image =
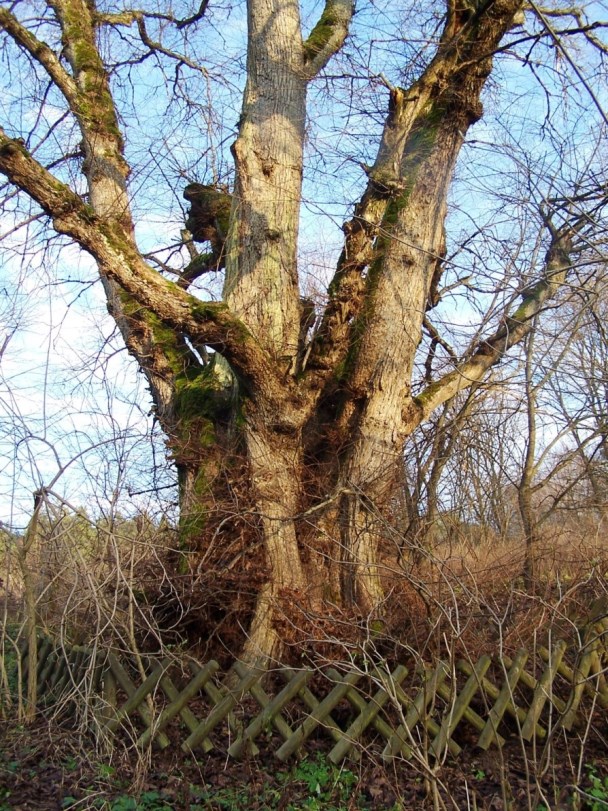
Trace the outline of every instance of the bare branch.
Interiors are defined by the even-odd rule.
[[[184,55],[171,50],[163,46],[160,42],[152,40],[148,34],[145,23],[145,15],[135,17],[140,37],[143,43],[152,51],[161,53],[170,58],[182,63],[195,70],[200,72],[205,76],[209,75],[205,68],[197,64]]]
[[[181,29],[202,19],[208,7],[209,0],[202,0],[196,12],[191,16],[180,20],[175,18],[174,14],[146,11],[139,9],[131,9],[118,12],[96,12],[95,16],[98,23],[117,26],[129,26],[135,21],[145,18],[161,20],[176,24],[177,29]]]
[[[199,7],[195,14],[189,17],[183,19],[177,22],[177,28],[181,29],[193,23],[197,22],[202,19],[205,14],[209,4],[209,0],[201,0]]]
[[[472,357],[454,370],[428,386],[415,398],[414,403],[419,412],[420,420],[426,419],[436,408],[472,384],[481,380],[487,371],[501,360],[507,351],[526,337],[532,329],[536,316],[540,313],[548,300],[554,296],[565,282],[568,271],[571,267],[570,253],[572,246],[571,228],[561,230],[555,234],[546,257],[543,276],[538,282],[523,292],[521,304],[513,314],[506,317],[501,325],[493,335],[482,341]]]
[[[4,29],[11,38],[36,61],[40,64],[63,94],[71,107],[78,97],[78,89],[74,81],[62,66],[56,55],[47,44],[37,39],[31,32],[24,28],[14,15],[5,8],[0,6],[0,28]]]
[[[454,122],[450,101],[476,76],[490,69],[490,57],[512,22],[521,3],[514,1],[508,3],[494,4],[494,8],[484,6],[485,24],[474,25],[459,24],[454,10],[448,15],[438,51],[421,77],[406,90],[399,87],[391,88],[386,119],[374,166],[366,170],[370,180],[351,220],[344,224],[344,246],[336,272],[329,288],[330,297],[311,354],[309,368],[332,369],[347,353],[352,326],[365,306],[365,272],[375,258],[380,240],[387,239],[393,226],[382,228],[382,222],[401,195],[407,197],[406,190],[429,157],[420,147],[425,130],[436,132],[441,117]],[[481,109],[478,103],[465,112],[470,125],[479,116]],[[431,124],[428,118],[430,107],[438,112]],[[435,259],[441,259],[441,250],[432,250]],[[463,142],[461,136],[453,148],[457,151]],[[485,59],[488,64],[480,68]]]
[[[540,21],[545,27],[553,40],[557,49],[561,52],[572,68],[593,102],[605,123],[608,124],[608,116],[603,107],[595,91],[590,85],[588,81],[574,61],[545,14],[532,0],[529,0],[529,5],[534,11]]]

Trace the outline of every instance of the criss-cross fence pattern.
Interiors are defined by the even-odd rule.
[[[163,749],[178,739],[184,752],[202,754],[218,748],[236,758],[259,751],[255,740],[271,745],[280,761],[305,753],[308,739],[322,735],[328,739],[330,761],[337,764],[347,757],[358,759],[368,746],[387,761],[396,757],[410,758],[415,749],[439,759],[447,752],[457,756],[465,742],[486,749],[493,744],[502,747],[507,736],[516,734],[525,741],[544,740],[551,731],[588,721],[590,712],[605,715],[608,708],[608,686],[606,682],[608,620],[588,630],[576,652],[560,640],[549,649],[540,647],[533,655],[522,648],[512,660],[507,656],[483,656],[476,662],[461,658],[450,664],[442,661],[413,668],[398,665],[393,671],[380,667],[369,669],[327,667],[319,670],[281,668],[270,673],[235,664],[223,678],[215,660],[202,666],[192,660],[186,663],[140,656],[136,659],[113,652],[98,653],[83,647],[61,647],[44,638],[38,644],[38,684],[42,704],[72,712],[86,699],[98,733],[110,736],[122,727],[128,729],[142,749],[152,744]],[[23,652],[22,679],[26,682],[28,656]]]

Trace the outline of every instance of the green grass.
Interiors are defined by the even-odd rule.
[[[355,800],[354,806],[352,798],[356,793],[358,778],[350,770],[337,768],[320,754],[317,757],[303,760],[289,771],[278,772],[275,785],[266,784],[260,794],[258,787],[252,791],[248,786],[238,786],[220,789],[194,789],[196,805],[191,805],[192,809],[210,811],[236,811],[250,807],[291,811],[344,811],[354,808],[365,810],[373,807],[361,797]],[[285,804],[285,795],[290,798]]]
[[[590,788],[585,791],[590,797],[585,799],[585,808],[589,811],[608,811],[608,774],[600,775],[595,765],[587,764],[588,774],[588,778],[591,784]]]
[[[314,758],[303,760],[291,769],[278,773],[273,784],[267,783],[262,787],[242,784],[220,788],[193,785],[189,785],[188,800],[190,811],[242,811],[247,808],[282,811],[351,811],[355,809],[370,811],[373,805],[363,797],[357,797],[358,777],[347,769],[338,769],[323,756],[319,755]],[[174,794],[162,790],[145,791],[139,795],[121,794],[112,798],[92,797],[86,806],[104,811],[172,811],[176,808]],[[62,809],[81,809],[88,800],[70,795],[63,798]]]

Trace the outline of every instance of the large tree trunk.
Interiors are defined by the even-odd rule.
[[[323,598],[319,571],[335,603],[363,615],[381,614],[383,591],[380,556],[387,510],[401,466],[404,443],[423,417],[412,398],[410,383],[425,312],[436,286],[445,249],[444,225],[448,187],[465,132],[481,113],[479,95],[492,65],[488,56],[509,26],[518,3],[499,3],[480,30],[470,13],[451,9],[439,53],[425,74],[409,92],[393,89],[385,132],[367,190],[352,222],[345,227],[346,245],[332,289],[333,297],[311,351],[307,370],[302,368],[304,348],[300,341],[300,306],[296,266],[297,228],[301,189],[308,49],[301,39],[297,4],[290,4],[279,13],[276,0],[249,0],[248,76],[239,133],[234,149],[237,173],[226,262],[225,300],[274,360],[278,374],[253,391],[240,386],[240,403],[251,485],[265,544],[268,578],[259,596],[245,653],[247,660],[266,659],[281,653],[276,627],[282,603],[295,594],[307,606],[318,607]],[[314,485],[304,489],[306,466],[321,460]],[[310,518],[301,522],[297,516],[310,510]],[[343,369],[336,382],[335,369]]]
[[[72,238],[96,259],[111,309],[131,353],[145,373],[179,478],[182,543],[222,569],[221,544],[230,544],[228,527],[244,515],[264,546],[263,571],[244,654],[248,660],[266,661],[282,652],[281,609],[297,600],[312,614],[336,605],[352,617],[382,613],[385,526],[406,440],[431,411],[482,377],[507,349],[526,335],[531,319],[563,282],[569,265],[569,231],[554,230],[543,279],[526,289],[523,303],[455,369],[414,397],[411,381],[426,309],[434,305],[445,249],[444,226],[448,188],[465,135],[481,114],[480,95],[492,65],[492,56],[520,6],[520,0],[499,0],[479,4],[448,1],[444,29],[434,58],[411,88],[392,87],[377,159],[368,172],[368,185],[344,231],[344,245],[318,331],[307,343],[296,267],[307,85],[343,43],[353,11],[352,0],[329,0],[307,40],[302,39],[297,0],[248,0],[248,73],[238,137],[234,146],[236,177],[226,249],[224,301],[204,302],[187,292],[189,276],[174,285],[148,266],[135,244],[127,190],[128,173],[108,77],[95,46],[100,16],[90,0],[55,0],[50,4],[62,30],[71,74],[57,55],[26,32],[10,11],[0,8],[0,25],[49,75],[81,127],[90,206],[36,162],[22,143],[0,132],[0,169],[51,217],[55,230]],[[216,352],[210,361],[200,362],[208,347]]]
[[[303,76],[304,47],[301,35],[298,3],[293,0],[286,4],[271,0],[251,0],[248,5],[249,40],[246,84],[238,137],[233,149],[237,172],[227,254],[224,297],[233,312],[245,323],[274,361],[281,376],[293,375],[299,345],[300,305],[297,268],[297,241],[302,175],[306,82]],[[301,590],[305,583],[294,521],[300,506],[301,441],[304,412],[285,400],[285,388],[275,380],[267,380],[265,386],[253,392],[241,391],[245,440],[252,487],[264,539],[269,578],[259,594],[244,658],[257,661],[279,653],[279,642],[273,622],[275,604],[286,590]]]

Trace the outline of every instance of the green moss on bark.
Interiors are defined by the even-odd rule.
[[[96,32],[88,13],[78,3],[66,3],[62,8],[63,42],[69,54],[80,91],[76,113],[88,132],[96,132],[110,137],[115,140],[118,151],[122,153],[124,143],[119,127],[111,94],[109,89],[107,72],[102,60],[95,40]]]
[[[333,4],[328,4],[325,8],[319,20],[312,30],[304,45],[304,55],[306,61],[314,58],[317,54],[323,50],[331,38],[338,24],[340,23],[340,18]]]

